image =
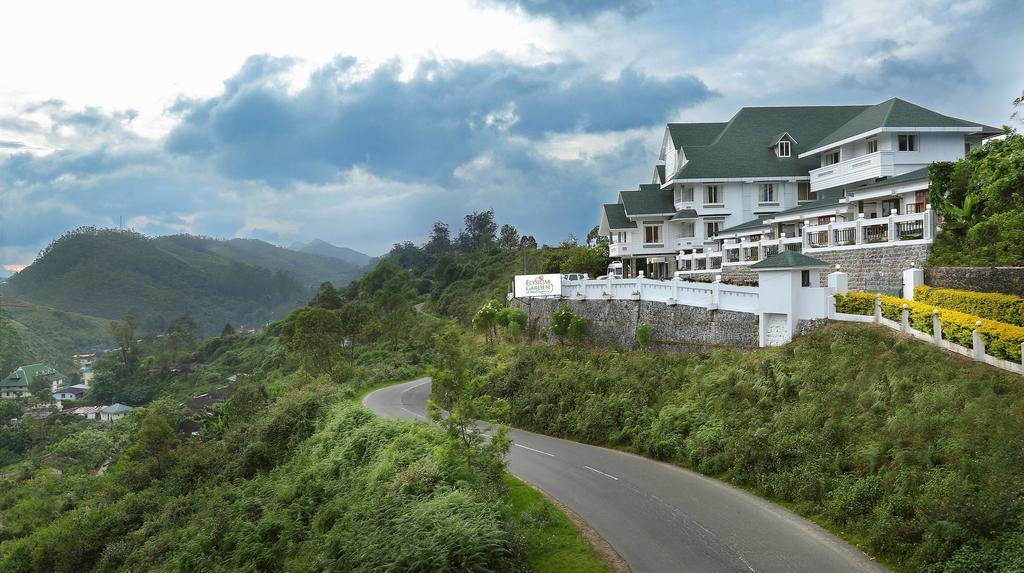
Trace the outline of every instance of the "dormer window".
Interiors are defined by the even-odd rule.
[[[791,156],[791,141],[784,139],[779,141],[776,148],[777,150],[777,156],[781,158]]]

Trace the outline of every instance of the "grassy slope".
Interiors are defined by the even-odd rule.
[[[824,524],[903,570],[964,571],[1011,571],[1024,564],[1024,456],[1024,384],[1019,377],[952,356],[932,347],[860,325],[846,325],[817,331],[782,348],[747,353],[724,350],[706,356],[608,352],[537,346],[499,349],[494,355],[484,392],[510,401],[512,425],[587,442],[625,448],[684,465],[756,491]]]
[[[113,344],[110,332],[110,320],[64,311],[37,305],[18,299],[4,299],[4,310],[21,336],[35,351],[36,356],[57,368],[66,374],[70,374],[73,370],[71,355],[110,348]]]

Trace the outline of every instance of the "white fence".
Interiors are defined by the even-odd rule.
[[[562,281],[562,298],[577,300],[639,300],[659,302],[669,305],[684,305],[757,314],[760,310],[760,288],[756,287],[731,285],[719,282],[706,283],[677,280],[657,280],[645,278],[635,279],[611,279],[568,281]],[[807,295],[821,297],[824,292],[814,292]],[[817,316],[811,316],[807,318],[822,318],[826,315],[822,312]],[[815,291],[823,291],[826,289],[807,289]],[[813,309],[815,305],[808,305]]]

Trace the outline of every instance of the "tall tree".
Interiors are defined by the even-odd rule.
[[[464,228],[459,234],[457,241],[459,249],[465,252],[470,252],[492,246],[495,241],[495,235],[498,227],[494,221],[494,209],[480,212],[474,212],[464,216]]]
[[[136,359],[136,353],[138,321],[134,316],[129,315],[124,321],[116,322],[111,323],[111,333],[113,338],[118,345],[118,353],[122,364],[126,367],[131,367],[134,363]]]
[[[450,253],[452,248],[452,241],[449,227],[445,222],[438,221],[434,223],[432,231],[428,240],[424,246],[424,250],[435,256],[440,256]]]
[[[520,239],[519,234],[515,227],[509,224],[503,224],[501,227],[498,240],[498,246],[505,251],[514,251],[520,246]]]

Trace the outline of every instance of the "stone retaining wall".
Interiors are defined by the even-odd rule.
[[[756,314],[707,309],[684,305],[670,306],[660,302],[647,301],[526,299],[511,301],[528,313],[530,327],[538,330],[550,327],[551,317],[560,305],[565,305],[588,321],[588,340],[599,346],[631,349],[635,348],[635,328],[640,323],[650,324],[654,329],[654,348],[669,351],[695,351],[717,346],[756,348],[758,344],[758,318]]]
[[[1015,295],[1024,296],[1024,267],[930,267],[925,269],[925,284],[937,288],[946,288],[986,292],[997,292]]]
[[[895,291],[902,288],[902,274],[912,263],[922,268],[929,252],[929,245],[896,245],[896,246],[817,252],[808,255],[828,263],[833,271],[836,264],[840,264],[843,272],[847,273],[849,289],[857,291]],[[748,265],[740,266],[727,266],[722,271],[723,279],[757,281],[758,277],[756,271],[751,271]],[[822,272],[820,286],[826,286],[828,272]],[[1024,282],[1024,272],[1017,279]],[[1019,283],[1023,291],[1024,283]]]

